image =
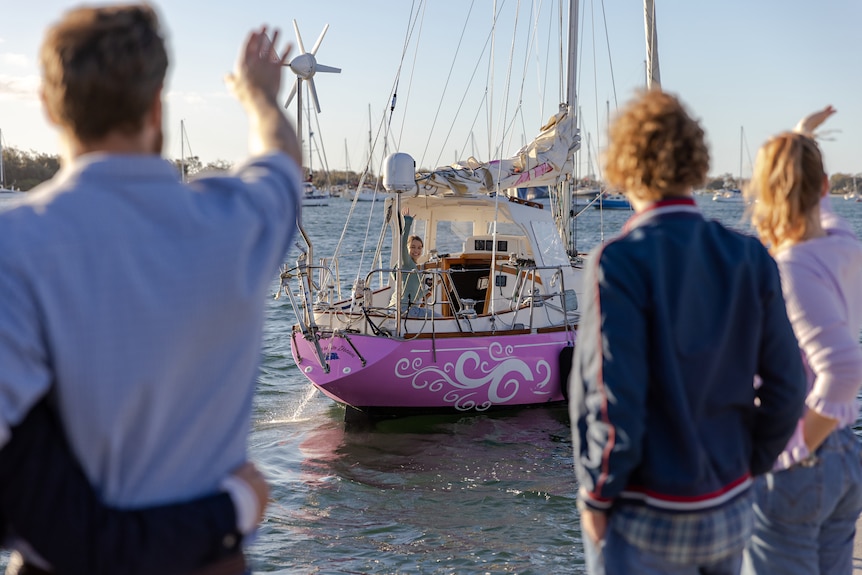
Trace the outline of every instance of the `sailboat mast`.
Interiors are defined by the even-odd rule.
[[[646,37],[647,65],[647,90],[654,89],[661,89],[658,49],[656,14],[654,0],[644,0],[644,6]]]
[[[309,117],[308,140],[308,155],[309,159],[308,176],[308,181],[312,181],[313,173],[313,156],[312,143],[313,135],[311,123],[311,107],[310,105],[311,99],[309,96],[307,107],[307,112]]]
[[[346,167],[345,172],[347,175],[350,171],[350,164],[347,139],[345,137],[344,141],[345,157]]]
[[[740,190],[742,188],[743,172],[742,173],[743,167],[743,146],[744,132],[744,128],[745,127],[741,126],[740,131],[740,148],[739,171],[739,180],[737,186]]]
[[[579,4],[578,0],[570,0],[569,11],[568,57],[567,70],[567,87],[566,95],[569,113],[575,115],[578,109],[576,88],[577,70],[577,44],[578,38],[577,25],[579,16]]]
[[[372,122],[371,109],[371,105],[369,102],[368,109],[369,120],[368,143],[368,162],[369,172],[373,174],[372,141]]]
[[[297,120],[296,129],[300,142],[301,150],[305,147],[302,144],[303,133],[302,128],[302,92],[303,82],[301,77],[297,76],[297,88],[296,92],[297,106]]]
[[[186,167],[184,150],[185,148],[185,137],[184,120],[181,120],[180,130],[181,142],[181,157],[180,161],[181,173],[181,181],[185,184],[187,180],[186,173]]]
[[[572,213],[572,194],[576,185],[573,179],[577,176],[578,168],[574,152],[580,150],[579,140],[577,134],[574,139],[578,144],[566,161],[572,163],[573,169],[566,180],[558,182],[556,194],[558,206],[555,217],[556,225],[569,255],[574,257],[578,256],[575,242],[575,218],[571,217]],[[577,61],[579,4],[578,0],[569,0],[566,77],[566,104],[559,107],[574,119],[574,128],[576,135],[579,130],[579,110],[576,87],[577,75]]]
[[[4,150],[2,136],[2,130],[0,130],[0,189],[5,188],[5,173],[4,169],[3,156]]]

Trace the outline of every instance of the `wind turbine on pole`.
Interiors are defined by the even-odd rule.
[[[284,105],[286,109],[296,95],[297,102],[297,133],[302,138],[302,82],[307,80],[317,113],[321,111],[313,77],[317,72],[334,73],[340,73],[342,69],[323,65],[317,63],[315,55],[330,25],[326,24],[310,52],[306,52],[296,20],[292,21],[300,54],[289,63],[290,68],[296,76],[296,81],[293,86]]]

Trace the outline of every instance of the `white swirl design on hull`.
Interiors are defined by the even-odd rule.
[[[442,397],[443,401],[462,411],[472,410],[483,411],[496,404],[504,404],[516,397],[523,384],[531,384],[531,394],[549,395],[548,384],[551,378],[551,366],[543,359],[538,359],[533,367],[520,358],[512,357],[516,347],[510,345],[504,346],[497,342],[492,342],[484,355],[472,350],[461,352],[455,360],[438,365],[424,365],[423,357],[402,358],[395,365],[395,375],[402,379],[410,379],[413,389],[437,393],[447,388]]]

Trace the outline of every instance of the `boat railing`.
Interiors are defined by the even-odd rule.
[[[307,265],[301,257],[296,266],[284,270],[281,275],[280,291],[288,297],[298,319],[299,328],[307,338],[320,332],[314,315],[329,312],[336,313],[345,325],[351,325],[350,316],[359,321],[366,317],[398,318],[397,336],[417,329],[401,329],[402,319],[457,320],[459,331],[474,332],[474,321],[485,316],[496,330],[533,329],[538,326],[562,326],[572,330],[577,320],[577,294],[570,286],[566,286],[563,266],[538,266],[531,260],[500,259],[492,269],[490,263],[465,265],[460,258],[450,258],[460,263],[452,267],[433,267],[424,269],[399,271],[404,285],[414,274],[426,294],[421,301],[407,301],[401,306],[391,305],[392,295],[390,285],[372,291],[373,275],[381,274],[396,278],[397,270],[393,268],[375,268],[354,282],[349,296],[343,296],[338,281],[338,266],[332,261],[322,260],[320,265]]]
[[[482,316],[493,316],[516,311],[508,329],[514,329],[518,323],[523,323],[525,328],[532,328],[535,323],[533,316],[534,309],[546,306],[562,315],[567,325],[574,325],[573,315],[577,313],[577,296],[575,290],[566,287],[563,266],[537,266],[529,262],[510,269],[507,260],[500,260],[492,270],[491,265],[456,268],[435,268],[415,270],[401,270],[402,284],[413,274],[426,289],[428,295],[416,306],[429,310],[429,315],[438,318],[454,318],[470,320]],[[395,269],[372,269],[365,278],[365,285],[369,285],[374,274],[382,272],[395,274]],[[515,284],[501,297],[495,297],[495,291],[502,292],[510,278],[514,279]],[[382,308],[376,307],[377,312],[392,314],[389,297]],[[524,323],[522,313],[530,313],[529,319]],[[408,302],[408,309],[416,302]]]

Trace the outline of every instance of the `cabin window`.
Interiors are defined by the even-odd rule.
[[[427,229],[426,227],[427,221],[423,219],[414,218],[409,235],[417,235],[423,239],[423,244],[427,242]],[[427,252],[427,246],[425,246],[426,250]],[[406,236],[405,239],[406,242]]]
[[[563,245],[556,227],[553,222],[538,222],[532,222],[532,228],[535,235],[536,243],[540,250],[541,254],[542,265],[547,266],[565,266],[570,265],[566,251]]]
[[[517,224],[510,222],[496,222],[497,235],[523,236],[524,234],[523,228]],[[486,230],[486,235],[492,235],[494,232],[494,222],[489,222],[487,232]]]
[[[437,222],[435,233],[437,252],[441,254],[448,253],[448,254],[459,253],[463,250],[464,242],[469,236],[473,235],[473,223],[468,221],[448,221],[445,220]]]

